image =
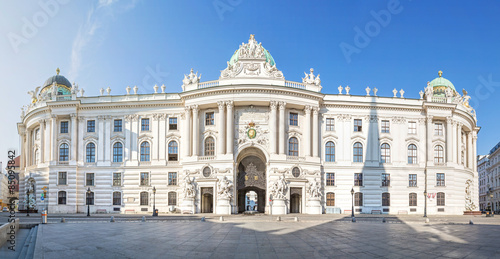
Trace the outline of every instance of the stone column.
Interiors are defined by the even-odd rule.
[[[462,124],[458,122],[457,123],[457,132],[456,136],[457,150],[457,162],[460,166],[462,164],[461,155],[461,143],[462,145],[461,140],[462,135],[461,134]]]
[[[77,142],[78,144],[77,135],[78,130],[77,123],[77,114],[74,114],[74,113],[70,115],[71,117],[71,159],[69,160],[74,161],[78,160],[77,159]]]
[[[286,102],[279,102],[279,154],[285,154],[285,116]]]
[[[232,100],[226,102],[227,110],[227,117],[226,124],[227,128],[226,133],[227,138],[226,143],[226,154],[233,154],[234,136],[235,125],[234,124],[234,116],[233,112],[234,104]]]
[[[39,120],[40,126],[40,163],[44,163],[45,161],[44,155],[45,153],[45,120],[43,119],[41,119]]]
[[[452,143],[452,162],[456,164],[458,164],[459,163],[457,159],[458,157],[458,150],[457,145],[458,147],[457,136],[457,123],[456,121],[452,121]]]
[[[156,143],[153,142],[151,148],[151,161],[158,161],[159,149],[160,144],[159,131],[159,123],[160,117],[159,119],[160,114],[155,114],[157,113],[153,114],[153,118],[151,126],[152,131],[152,135],[157,139]]]
[[[98,128],[96,129],[98,133],[98,143],[96,143],[97,147],[96,146],[97,153],[97,157],[96,162],[99,162],[104,161],[104,147],[106,144],[104,133],[105,129],[104,124],[105,117],[101,115],[102,116],[98,116],[98,124],[97,122]]]
[[[433,122],[432,124],[433,116],[431,115],[427,115],[427,158],[428,164],[433,164],[433,150],[432,146],[433,132]]]
[[[477,133],[474,132],[472,139],[473,141],[473,146],[472,144],[473,152],[472,150],[473,158],[473,171],[477,171]]]
[[[131,115],[126,115],[124,118],[123,132],[125,133],[125,144],[124,153],[123,151],[124,157],[123,162],[129,161],[130,160],[131,148],[131,119],[132,121]]]
[[[26,164],[27,166],[31,166],[33,164],[31,159],[33,151],[32,144],[32,136],[31,131],[29,128],[26,132],[26,152]]]
[[[277,102],[275,101],[270,101],[270,118],[269,122],[270,136],[270,153],[272,154],[276,154],[276,144],[277,124],[276,120],[277,114]]]
[[[467,163],[467,167],[473,169],[473,154],[472,137],[472,132],[468,132],[470,133],[467,133],[467,149],[466,147],[468,159]]]
[[[193,134],[192,132],[193,143],[192,152],[193,156],[198,156],[199,154],[199,123],[198,112],[199,110],[198,105],[194,105],[192,106],[193,118]]]
[[[308,157],[311,156],[311,107],[309,106],[305,106],[304,113],[305,111],[304,130],[304,138],[302,142],[302,146],[304,151],[304,156]]]
[[[138,145],[140,145],[138,143],[141,125],[140,120],[141,122],[141,117],[137,115],[132,115],[130,124],[131,126],[131,154],[130,152],[131,161],[138,161],[140,152]]]
[[[166,160],[166,144],[167,146],[165,135],[166,137],[166,124],[167,118],[168,120],[167,114],[159,114],[159,125],[158,146],[159,160]]]
[[[23,125],[21,129],[20,128],[21,144],[21,150],[20,165],[20,169],[22,170],[26,167],[25,163],[26,159],[26,130]]]
[[[181,151],[182,151],[182,157],[186,157],[191,155],[190,151],[191,147],[191,133],[191,108],[187,106],[185,108],[185,119],[181,138],[183,147]]]
[[[319,134],[318,130],[319,126],[319,118],[318,120],[319,112],[319,107],[313,107],[313,115],[312,134],[312,146],[313,150],[312,153],[313,157],[318,157],[319,155],[318,144],[319,146]]]
[[[57,130],[56,124],[56,120],[57,116],[56,115],[52,115],[51,118],[51,133],[52,131],[51,140],[51,150],[52,148],[51,157],[50,161],[57,161],[57,150],[58,150],[56,138]]]
[[[447,117],[446,119],[447,123],[446,130],[446,162],[449,163],[453,162],[453,158],[452,160],[453,154],[453,147],[452,128],[452,117]]]
[[[218,141],[217,154],[220,155],[225,154],[225,148],[226,150],[225,141],[225,102],[223,101],[219,101],[217,102],[219,111],[218,118]]]

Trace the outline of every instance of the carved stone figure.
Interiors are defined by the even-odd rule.
[[[317,179],[312,180],[314,181],[309,182],[308,189],[309,194],[310,198],[317,198],[321,197],[321,187],[317,180]]]
[[[231,183],[230,179],[229,181],[225,175],[224,178],[221,179],[218,184],[218,191],[219,197],[228,199],[232,198],[232,191],[233,183]]]
[[[473,183],[472,180],[468,179],[466,182],[465,195],[466,193],[465,202],[465,209],[468,211],[472,211],[476,209],[476,206],[472,200],[472,187]]]
[[[193,69],[191,67],[190,74],[188,75],[184,75],[183,84],[183,86],[195,83],[199,83],[201,78],[201,73],[199,76],[198,73],[199,72],[193,73]]]
[[[279,178],[271,187],[271,194],[273,194],[273,198],[276,199],[285,199],[286,195],[287,188],[287,184],[284,176],[283,175],[279,177]]]
[[[308,75],[306,72],[304,72],[305,76],[306,77],[302,78],[303,83],[308,84],[320,85],[321,83],[321,81],[319,77],[319,73],[317,76],[314,76],[314,69],[312,68],[311,67],[310,72]]]
[[[196,191],[194,181],[194,177],[193,180],[188,176],[187,175],[184,179],[184,197],[187,198],[194,198],[196,194]]]
[[[39,85],[38,87],[36,87],[34,91],[30,91],[26,92],[31,96],[31,100],[33,104],[34,103],[37,101],[37,94],[40,87]]]

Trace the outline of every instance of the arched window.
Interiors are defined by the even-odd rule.
[[[390,163],[390,148],[389,144],[385,143],[381,145],[381,163]]]
[[[213,138],[214,137],[209,137],[205,139],[205,146],[204,155],[207,156],[214,156],[215,154],[215,142]]]
[[[177,205],[177,193],[175,192],[169,192],[168,195],[168,204],[169,206],[176,205]]]
[[[91,163],[95,162],[95,144],[91,142],[92,143],[88,143],[86,147],[86,161],[87,163]]]
[[[178,161],[178,145],[176,141],[170,141],[168,145],[168,160],[171,161]]]
[[[123,160],[123,147],[122,143],[118,142],[116,142],[113,146],[113,162],[122,162]]]
[[[335,144],[331,141],[330,141],[326,143],[325,148],[325,158],[326,162],[335,162]]]
[[[149,195],[148,192],[141,192],[140,195],[140,205],[143,206],[147,206],[148,204]]]
[[[409,206],[417,206],[417,194],[415,193],[410,193],[409,196]]]
[[[145,141],[141,143],[140,148],[140,161],[144,162],[145,161],[150,161],[150,146],[149,142]]]
[[[64,191],[59,191],[58,194],[58,204],[61,205],[65,205],[66,203],[66,192]]]
[[[353,162],[363,162],[363,147],[361,143],[360,142],[356,142],[353,147]]]
[[[438,192],[437,195],[437,206],[445,206],[445,193],[442,192]]]
[[[444,150],[442,146],[440,145],[436,145],[434,149],[434,163],[437,164],[444,164]]]
[[[298,156],[298,142],[297,138],[293,137],[289,139],[289,150],[288,155],[291,156]]]
[[[335,194],[331,192],[329,192],[328,194],[327,192],[326,199],[326,204],[327,202],[326,206],[335,206]]]
[[[121,193],[119,192],[113,192],[113,205],[121,205]]]
[[[59,152],[59,161],[64,162],[69,160],[69,145],[65,143],[64,143],[60,145]]]
[[[416,145],[412,144],[411,143],[408,147],[408,164],[416,164],[417,162],[417,149]]]

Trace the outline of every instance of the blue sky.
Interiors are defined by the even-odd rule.
[[[418,92],[442,70],[443,76],[452,81],[459,92],[464,88],[472,95],[471,103],[478,113],[478,124],[482,127],[478,140],[478,154],[486,154],[500,139],[497,129],[500,125],[496,104],[500,97],[500,54],[499,47],[500,3],[496,1],[408,1],[259,1],[237,0],[181,1],[132,1],[105,0],[97,1],[43,0],[39,1],[0,1],[0,73],[2,94],[0,98],[1,118],[0,161],[6,161],[8,147],[19,147],[16,123],[20,121],[20,107],[31,102],[27,92],[39,86],[59,68],[62,74],[85,90],[87,96],[99,95],[99,88],[111,87],[113,94],[124,94],[127,86],[139,85],[139,93],[152,93],[154,84],[166,84],[168,92],[180,92],[183,76],[191,68],[202,73],[202,81],[216,80],[235,50],[253,34],[273,56],[279,69],[283,71],[287,80],[300,81],[304,71],[314,68],[321,76],[324,93],[336,93],[339,85],[350,85],[352,94],[364,94],[365,86],[378,87],[380,96],[391,96],[394,88],[405,90],[405,97],[418,99]],[[346,48],[353,53],[345,54]]]

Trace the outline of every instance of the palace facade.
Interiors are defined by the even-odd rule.
[[[350,213],[353,202],[355,213],[422,214],[462,214],[466,211],[476,210],[479,203],[476,159],[476,140],[479,129],[474,110],[469,106],[467,93],[460,95],[450,81],[440,75],[423,87],[419,99],[405,98],[403,89],[394,89],[389,97],[378,96],[376,88],[365,88],[366,95],[351,95],[349,86],[337,88],[339,94],[323,94],[321,78],[311,68],[301,82],[287,81],[269,52],[252,35],[247,43],[242,43],[227,63],[218,80],[201,82],[197,73],[185,74],[181,93],[165,93],[165,86],[154,86],[150,94],[137,94],[137,88],[126,87],[126,95],[110,95],[111,89],[101,89],[100,96],[84,96],[84,91],[61,75],[52,76],[41,87],[29,92],[33,102],[23,109],[18,129],[22,145],[20,188],[21,208],[48,209],[49,213],[84,213],[89,202],[91,212],[120,213],[153,213],[153,206],[162,212],[233,214],[249,210],[277,214],[300,213],[314,214],[331,213]]]

